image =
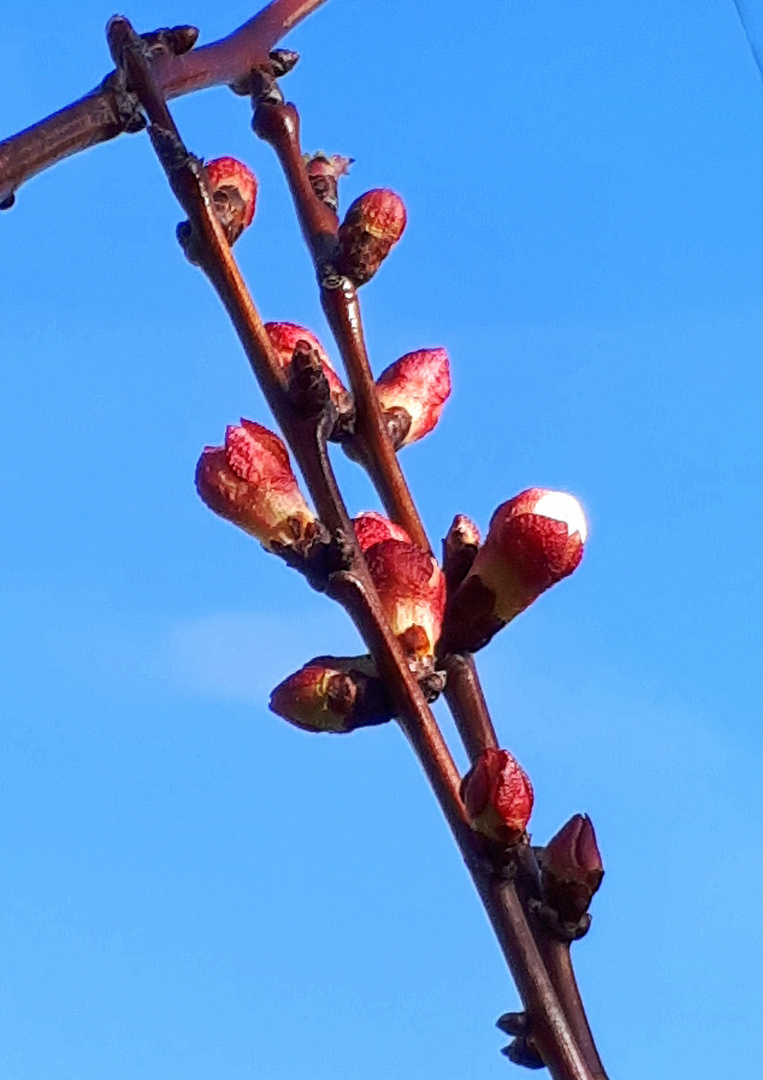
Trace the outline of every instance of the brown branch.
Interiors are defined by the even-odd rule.
[[[137,130],[135,112],[128,95],[113,71],[99,86],[79,100],[15,135],[0,142],[0,207],[11,205],[15,191],[28,179],[66,157],[113,138],[127,130]],[[159,89],[167,99],[215,85],[230,85],[245,80],[252,68],[267,61],[269,52],[284,35],[326,0],[274,0],[270,4],[230,35],[206,46],[178,55],[165,51],[157,57],[153,66]]]
[[[405,481],[380,407],[364,341],[356,288],[350,280],[335,273],[331,265],[338,225],[337,215],[314,194],[305,168],[300,141],[298,112],[293,105],[284,103],[274,82],[266,73],[253,82],[254,131],[273,146],[284,171],[307,245],[312,255],[321,290],[322,303],[344,361],[355,397],[357,414],[356,438],[360,461],[369,472],[391,518],[404,526],[419,545],[429,548],[429,542]],[[452,763],[438,728],[436,742],[421,743],[421,723],[430,723],[420,713],[413,728],[403,725],[425,769],[465,859],[533,1023],[533,1037],[554,1078],[593,1080],[545,967],[514,883],[498,880],[489,864],[475,853],[475,839],[464,819],[460,800],[453,804],[451,783],[443,786],[441,768]],[[471,656],[448,658],[449,702],[470,756],[477,757],[486,745],[497,745],[496,736]],[[372,642],[381,629],[375,617],[363,627],[364,613],[361,605],[355,620],[373,653]],[[403,717],[410,708],[406,687],[398,688],[399,671],[388,668],[389,687],[405,690],[397,700]],[[350,610],[349,596],[336,597]]]

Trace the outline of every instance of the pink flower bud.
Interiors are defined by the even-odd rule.
[[[337,270],[351,278],[358,286],[368,282],[375,274],[393,246],[400,238],[406,225],[407,215],[402,199],[389,189],[373,189],[360,196],[351,205],[338,233],[338,251],[336,263]]]
[[[307,329],[288,322],[268,322],[264,326],[282,369],[288,378],[295,349],[299,342],[305,342],[311,350],[318,355],[328,384],[331,397],[340,412],[346,407],[349,395],[332,365],[325,350],[315,335]]]
[[[507,750],[487,748],[463,779],[461,785],[461,796],[473,829],[503,844],[516,843],[524,833],[532,811],[533,801],[533,790],[529,779],[512,755]]]
[[[592,823],[587,815],[575,814],[538,854],[543,892],[547,903],[556,910],[563,921],[576,922],[584,916],[596,891],[600,887],[604,872],[603,865]]]
[[[357,687],[351,675],[321,664],[310,664],[287,678],[272,691],[269,705],[272,711],[304,730],[339,733],[351,730],[348,721],[357,697]]]
[[[206,163],[205,168],[217,214],[230,246],[253,221],[258,186],[256,177],[248,167],[233,157],[221,157]]]
[[[304,155],[307,174],[316,197],[336,213],[338,208],[337,186],[338,178],[348,173],[353,160],[339,155],[328,156],[321,151],[313,155]]]
[[[301,494],[297,480],[291,468],[287,449],[278,436],[259,424],[243,419],[241,425],[227,427],[224,447],[206,447],[199,460],[196,471],[196,487],[202,499],[211,510],[254,535],[268,548],[278,544],[291,546],[310,539],[316,533],[318,523]]]
[[[383,410],[393,414],[398,411],[404,414],[400,441],[395,440],[397,446],[407,445],[420,439],[435,427],[451,390],[450,365],[445,348],[434,348],[421,350],[407,354],[388,367],[380,376],[376,384],[378,397]]]
[[[367,549],[365,553],[368,569],[394,633],[401,639],[402,646],[409,654],[418,658],[432,656],[441,631],[446,595],[444,576],[434,556],[408,541],[389,539],[375,544]]]
[[[411,542],[411,538],[403,528],[376,512],[364,512],[353,519],[353,525],[361,551],[364,552],[373,545],[389,539]]]
[[[535,488],[525,491],[498,507],[492,517],[486,541],[478,553],[467,576],[453,597],[449,610],[444,637],[448,651],[473,651],[485,645],[499,629],[530,605],[542,592],[574,571],[582,557],[587,528],[581,506],[573,496],[564,493]]]

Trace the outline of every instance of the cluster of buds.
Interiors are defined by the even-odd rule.
[[[517,844],[524,836],[531,815],[533,804],[533,791],[529,778],[515,759],[507,750],[486,748],[461,782],[461,796],[472,828],[500,846],[505,847]]]
[[[257,191],[258,187],[256,177],[246,165],[234,158],[226,156],[207,162],[205,168],[216,212],[229,244],[232,245],[246,228],[250,225],[254,217]]]
[[[311,661],[300,670],[287,678],[272,691],[270,701],[271,710],[302,730],[314,732],[347,733],[358,728],[381,724],[391,719],[393,712],[388,696],[372,662],[368,656],[350,658],[318,657]]]
[[[328,155],[320,151],[313,155],[304,155],[304,161],[308,177],[315,196],[336,214],[338,210],[338,180],[342,175],[346,175],[353,160],[339,155]]]
[[[332,365],[327,353],[318,339],[312,332],[303,327],[287,322],[267,322],[264,327],[282,371],[289,382],[312,365],[322,372],[327,384],[329,396],[340,414],[347,412],[351,407],[351,397]]]
[[[493,515],[484,545],[479,549],[463,581],[450,599],[443,637],[443,649],[453,652],[475,651],[485,645],[498,630],[524,610],[548,588],[573,572],[581,560],[587,533],[587,527],[581,506],[572,495],[533,487],[499,506]]]
[[[394,632],[408,656],[415,661],[431,661],[441,633],[446,597],[445,578],[439,565],[432,555],[412,542],[405,530],[376,513],[366,513],[354,519],[354,527],[382,606]]]
[[[438,422],[445,403],[451,392],[451,383],[449,359],[445,348],[432,348],[420,350],[407,354],[386,368],[379,377],[376,384],[378,398],[386,417],[389,431],[396,449],[419,440],[431,431]]]
[[[274,433],[254,422],[242,419],[241,424],[227,427],[224,446],[206,446],[196,467],[196,487],[202,499],[209,508],[257,538],[263,545],[272,550],[282,547],[305,548],[321,533],[321,526],[305,501],[291,467],[288,452],[282,440]]]
[[[407,216],[404,204],[400,196],[387,189],[373,189],[358,197],[350,206],[338,232],[338,245],[335,263],[338,272],[347,276],[357,285],[365,284],[374,276],[394,244],[398,242],[405,228]]]

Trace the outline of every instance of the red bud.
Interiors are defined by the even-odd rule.
[[[247,166],[233,157],[221,157],[206,163],[205,168],[217,214],[231,246],[239,236],[251,223],[254,217],[257,191],[257,181],[255,176]]]
[[[338,251],[336,265],[339,272],[348,276],[358,285],[368,282],[375,274],[393,246],[400,238],[406,225],[407,215],[402,199],[389,189],[374,189],[362,195],[352,203],[338,233]]]
[[[353,519],[353,525],[361,551],[365,552],[370,547],[385,540],[391,539],[411,542],[411,538],[403,528],[376,512],[364,512]]]
[[[196,484],[200,496],[210,509],[255,536],[266,546],[277,544],[293,545],[311,537],[318,523],[302,496],[297,480],[291,468],[287,449],[278,436],[259,424],[242,419],[241,426],[228,426],[223,447],[205,447],[197,465]]]
[[[574,922],[580,919],[587,911],[593,896],[600,886],[604,872],[603,865],[592,823],[587,815],[575,814],[538,854],[541,871],[541,881],[546,901],[557,910],[562,920]]]
[[[270,709],[303,730],[332,732],[336,733],[351,730],[348,721],[357,697],[357,686],[350,675],[323,665],[308,665],[286,679],[271,692]]]
[[[410,419],[399,445],[407,445],[420,439],[435,427],[451,390],[450,365],[445,348],[434,348],[421,350],[407,354],[388,367],[377,380],[377,393],[382,408],[386,411],[402,410]]]
[[[581,560],[587,529],[581,506],[573,496],[564,493],[535,488],[526,491],[498,507],[491,520],[487,537],[462,584],[452,598],[444,638],[448,651],[473,651],[485,645],[499,629],[530,605],[545,590],[573,572]]]
[[[310,349],[318,355],[328,384],[331,397],[340,412],[345,408],[349,395],[332,365],[325,350],[315,335],[310,331],[295,324],[284,322],[267,322],[265,328],[280,365],[287,377],[290,371],[295,348],[299,342],[306,342]]]
[[[516,843],[524,833],[531,814],[533,803],[533,792],[530,780],[512,755],[506,750],[487,748],[463,779],[461,785],[461,796],[473,829],[503,844]]]
[[[375,544],[367,549],[365,553],[369,571],[393,630],[408,653],[419,658],[432,655],[441,631],[446,595],[444,575],[433,556],[411,542],[389,539]]]

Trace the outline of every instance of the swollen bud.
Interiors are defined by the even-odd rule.
[[[556,911],[562,921],[574,923],[581,919],[587,911],[593,896],[601,885],[604,870],[592,822],[587,815],[576,814],[565,824],[546,846],[538,851],[538,858],[541,874],[541,885],[546,903]]]
[[[396,426],[399,430],[398,437],[393,439],[397,447],[415,442],[431,431],[438,422],[445,403],[451,392],[451,384],[449,358],[444,347],[421,350],[407,354],[388,367],[380,376],[376,383],[377,393],[382,409],[398,419]]]
[[[461,783],[460,793],[472,827],[476,831],[503,845],[515,844],[524,834],[533,807],[533,790],[529,779],[512,755],[506,750],[486,748]]]
[[[444,634],[444,647],[450,651],[474,651],[485,645],[499,629],[530,605],[544,591],[573,572],[581,560],[587,533],[587,527],[581,506],[572,495],[533,487],[498,507],[491,520],[487,537],[462,584],[452,598]]]
[[[303,498],[296,477],[291,468],[287,448],[278,436],[257,423],[243,419],[240,426],[228,426],[224,446],[205,448],[197,464],[196,485],[199,495],[210,509],[253,535],[269,548],[281,545],[292,547],[309,542],[319,531],[320,525]]]
[[[256,177],[248,167],[233,157],[221,157],[205,163],[205,168],[216,212],[227,238],[231,246],[253,220],[258,186]]]
[[[338,251],[335,268],[358,285],[368,282],[375,274],[393,246],[400,238],[406,225],[407,215],[402,199],[389,189],[373,189],[360,196],[352,203],[338,232]]]
[[[313,191],[318,199],[326,205],[336,214],[338,209],[338,199],[337,184],[339,177],[348,173],[353,160],[339,155],[327,155],[320,151],[313,155],[305,155],[304,160],[307,173]]]
[[[435,646],[440,636],[446,596],[445,578],[437,562],[431,554],[409,541],[389,539],[374,544],[365,551],[368,568],[386,615],[404,650],[409,656],[419,659],[433,656]]]
[[[292,364],[297,347],[305,347],[318,357],[322,369],[327,381],[331,398],[340,413],[347,408],[350,397],[330,361],[328,355],[316,336],[310,331],[295,324],[284,322],[267,322],[264,327],[281,367],[288,379],[292,371]]]
[[[384,687],[368,657],[343,658],[329,657],[318,657],[277,686],[271,693],[270,709],[303,730],[345,733],[360,727],[376,725],[391,719],[393,710]]]
[[[362,513],[353,519],[354,529],[361,551],[364,552],[373,545],[389,539],[411,542],[411,538],[405,529],[376,512],[371,511]]]

